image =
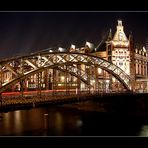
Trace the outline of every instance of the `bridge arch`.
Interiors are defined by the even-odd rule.
[[[12,66],[10,67],[9,65],[8,69],[9,69],[14,73],[16,73],[16,77],[12,80],[0,88],[0,93],[7,89],[9,86],[14,84],[37,72],[45,70],[45,69],[54,68],[65,71],[64,70],[66,69],[61,69],[59,68],[63,65],[73,66],[76,69],[75,65],[80,65],[82,64],[92,66],[97,66],[106,71],[112,75],[123,84],[124,87],[128,90],[130,90],[130,77],[121,69],[115,65],[101,58],[94,56],[86,54],[78,53],[58,53],[60,52],[52,53],[48,53],[33,54],[28,56],[13,58],[7,61],[8,60],[1,61],[0,63],[1,67],[6,66],[7,66],[13,62],[13,61],[17,60],[17,62],[23,67],[19,66],[17,70],[14,70]],[[32,68],[34,68],[33,70],[29,70],[24,73],[24,74],[20,76],[18,72],[20,69],[21,68],[25,69],[26,64]],[[67,71],[67,72],[80,78],[84,83],[88,84],[88,83],[84,78],[79,76],[74,73],[74,71]],[[22,59],[25,64],[24,65],[22,64],[21,63]]]
[[[72,75],[73,76],[74,76],[78,78],[83,82],[88,85],[92,85],[90,84],[89,83],[85,78],[84,78],[76,73],[74,73],[74,72],[59,68],[58,66],[65,65],[63,64],[59,64],[57,65],[53,65],[46,67],[42,67],[35,70],[31,71],[28,73],[24,75],[22,75],[18,77],[15,79],[14,79],[6,84],[0,88],[0,93],[1,93],[13,85],[14,85],[22,80],[23,80],[28,77],[34,74],[44,71],[46,69],[54,69],[64,72],[66,72]]]

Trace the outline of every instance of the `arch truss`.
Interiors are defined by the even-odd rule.
[[[80,79],[81,81],[90,86],[92,85],[92,81],[90,80],[95,80],[96,82],[96,75],[92,73],[88,72],[86,72],[88,66],[89,67],[96,68],[100,68],[116,78],[123,86],[125,89],[130,91],[131,86],[130,85],[130,77],[121,69],[112,63],[109,62],[101,58],[94,56],[86,54],[78,53],[73,53],[67,52],[69,53],[59,52],[47,52],[41,53],[43,52],[39,53],[33,54],[26,56],[22,56],[9,59],[5,59],[1,61],[0,62],[0,93],[4,92],[6,90],[11,86],[25,79],[34,74],[37,74],[48,69],[54,69],[63,72],[67,73]]]

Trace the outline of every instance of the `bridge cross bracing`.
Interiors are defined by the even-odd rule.
[[[98,82],[97,78],[95,74],[91,74],[86,72],[86,68],[85,70],[82,66],[94,68],[100,68],[116,78],[123,86],[126,90],[130,91],[131,89],[131,80],[129,76],[121,69],[112,63],[101,58],[87,54],[80,53],[62,52],[51,52],[53,53],[47,52],[44,53],[40,52],[42,53],[29,54],[31,55],[15,57],[10,59],[5,59],[0,61],[0,93],[1,93],[7,90],[7,89],[20,82],[35,74],[39,73],[48,69],[55,69],[71,75],[76,77],[91,88],[92,84],[92,82]],[[3,75],[5,75],[5,79],[4,80]]]

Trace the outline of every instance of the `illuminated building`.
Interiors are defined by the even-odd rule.
[[[108,36],[102,40],[96,48],[92,43],[87,41],[83,47],[77,48],[75,45],[71,44],[71,48],[67,49],[60,47],[56,49],[51,49],[45,50],[45,55],[43,50],[35,56],[30,55],[26,57],[26,59],[21,58],[19,62],[16,57],[16,60],[9,62],[9,59],[7,64],[4,63],[1,67],[1,74],[0,72],[1,81],[0,85],[4,86],[9,82],[10,82],[14,79],[19,75],[30,72],[35,71],[37,72],[31,74],[24,79],[23,79],[15,85],[14,85],[10,91],[21,91],[21,88],[25,90],[63,90],[67,92],[72,89],[76,91],[101,92],[111,92],[109,91],[117,92],[129,90],[136,92],[148,92],[148,50],[146,50],[144,46],[137,46],[133,39],[133,35],[131,33],[127,37],[124,31],[124,27],[121,20],[118,20],[116,31],[114,35],[112,35],[112,30],[110,29]],[[127,82],[128,88],[124,86],[124,81],[121,80],[121,77]],[[56,65],[48,69],[46,68],[48,64]],[[43,71],[38,71],[36,71],[42,67]],[[99,56],[94,58],[92,55]],[[100,59],[100,63],[96,60]],[[60,63],[62,65],[57,65]],[[123,76],[127,75],[127,77]],[[24,85],[24,87],[20,87]]]
[[[146,92],[148,91],[148,80],[147,82],[148,74],[148,54],[144,46],[143,47],[139,47],[137,48],[134,44],[133,37],[131,33],[130,34],[128,38],[127,37],[124,31],[124,27],[121,20],[118,20],[116,31],[113,37],[112,36],[111,28],[107,39],[107,40],[100,45],[97,50],[96,53],[92,53],[103,58],[113,63],[122,69],[126,73],[131,77],[132,85],[132,87],[131,85],[133,91]],[[103,47],[103,51],[101,51],[102,49]]]

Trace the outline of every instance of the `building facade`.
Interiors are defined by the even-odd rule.
[[[78,48],[72,44],[70,48],[66,50],[66,49],[60,47],[57,51],[48,50],[51,52],[70,52],[74,53],[75,52],[93,55],[97,56],[106,60],[116,65],[120,68],[130,77],[131,81],[131,90],[135,92],[148,92],[148,50],[143,46],[137,47],[135,42],[131,33],[127,36],[124,31],[124,27],[122,23],[122,19],[117,21],[116,32],[112,35],[111,28],[106,40],[102,40],[99,45],[95,48],[94,44],[87,41],[84,47]],[[24,81],[24,91],[31,90],[36,90],[40,89],[45,90],[75,90],[86,91],[84,90],[91,91],[95,91],[100,92],[104,91],[106,92],[113,91],[117,92],[124,91],[123,85],[111,74],[97,66],[84,64],[80,62],[78,65],[74,64],[72,68],[77,68],[77,74],[80,73],[86,76],[88,81],[91,86],[84,83],[77,77],[63,70],[63,71],[59,70],[55,68],[51,69],[47,69],[39,73],[35,73],[28,77]],[[15,71],[12,69],[19,66],[16,60],[12,65],[8,65],[4,66],[0,73],[1,82],[0,85],[4,84],[8,82],[13,79],[13,75],[15,75]],[[38,56],[38,60],[34,59],[30,62],[29,60],[24,61],[29,64],[26,64],[26,69],[32,70],[36,65],[40,68],[40,63],[42,59],[49,61],[44,57]],[[7,91],[20,91],[20,84],[18,83]],[[67,70],[67,65],[63,65],[63,69],[66,67]],[[54,59],[52,59],[53,61],[57,60],[58,57]],[[33,67],[29,65],[33,65]]]
[[[113,37],[112,35],[111,28],[108,37],[106,41],[106,47],[105,51],[100,51],[98,50],[96,55],[104,58],[121,68],[124,72],[130,76],[131,80],[131,86],[133,91],[140,92],[148,92],[148,54],[146,49],[144,48],[146,47],[137,48],[135,45],[132,34],[130,33],[128,37],[126,35],[124,31],[124,27],[121,20],[118,20],[118,23],[116,27],[116,31]]]

